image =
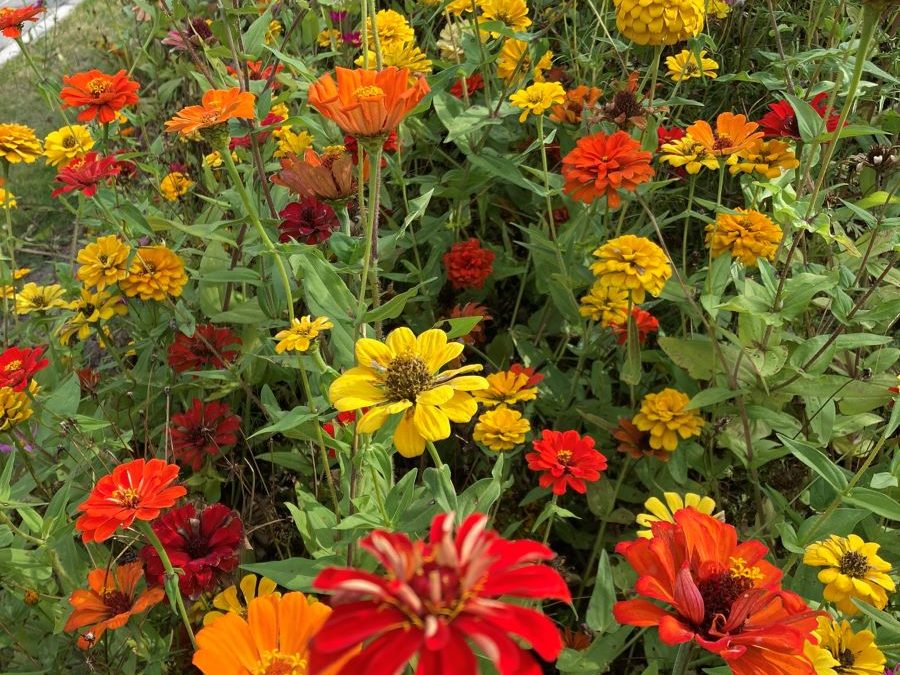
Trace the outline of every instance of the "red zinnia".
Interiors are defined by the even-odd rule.
[[[673,127],[668,129],[662,125],[657,128],[657,135],[658,139],[657,152],[667,143],[683,138],[687,133],[679,127]]]
[[[90,121],[96,119],[104,125],[116,120],[118,110],[138,102],[137,91],[140,85],[136,82],[128,78],[125,70],[121,70],[112,76],[94,69],[63,78],[63,82],[68,86],[61,90],[60,95],[65,107],[80,107],[84,108],[77,116],[78,121]]]
[[[113,178],[119,174],[121,170],[120,161],[114,156],[101,156],[94,152],[89,152],[83,156],[74,159],[61,169],[55,179],[55,180],[63,185],[51,193],[52,197],[77,190],[81,191],[86,197],[91,197],[96,193],[98,185],[102,182]]]
[[[313,245],[326,241],[340,224],[333,208],[312,196],[308,196],[297,202],[290,203],[278,213],[282,220],[279,226],[279,241],[286,243],[293,239],[299,242]]]
[[[153,523],[152,527],[164,548],[173,566],[180,569],[179,585],[182,595],[194,599],[202,592],[211,590],[222,576],[235,568],[239,561],[239,551],[244,532],[242,523],[237,512],[218,502],[206,507],[198,514],[192,503],[172,510]],[[140,552],[140,557],[144,560],[146,577],[149,584],[158,586],[164,583],[164,567],[155,548],[148,544]]]
[[[199,399],[194,398],[191,408],[184,412],[172,416],[169,432],[175,457],[180,463],[188,466],[195,471],[200,471],[205,455],[218,455],[223,448],[234,445],[238,440],[237,432],[241,421],[237,415],[233,415],[227,403],[215,401],[205,404]]]
[[[594,448],[594,439],[588,436],[583,437],[573,430],[563,432],[544,430],[541,438],[532,441],[535,452],[529,453],[525,456],[530,470],[546,472],[540,476],[539,485],[544,488],[551,487],[554,494],[563,495],[569,486],[576,492],[583,494],[586,492],[586,482],[596,482],[607,467],[606,457]]]
[[[789,102],[784,100],[768,104],[769,111],[759,121],[760,128],[768,137],[788,137],[800,140],[799,126],[795,111]],[[824,120],[828,101],[828,94],[824,92],[819,94],[810,101],[811,106]],[[835,131],[841,114],[833,109],[826,121],[826,128],[828,132]]]
[[[735,528],[690,507],[674,513],[675,523],[659,521],[652,524],[652,538],[620,543],[616,548],[638,574],[635,590],[638,594],[666,604],[662,607],[645,598],[617,602],[612,611],[618,623],[642,627],[657,626],[662,643],[673,645],[694,641],[703,648],[722,657],[736,675],[814,675],[815,671],[803,653],[804,645],[817,625],[818,612],[812,611],[798,595],[780,588],[782,572],[762,559],[768,549],[759,541],[738,542]]]
[[[191,370],[201,370],[207,367],[218,369],[224,368],[226,364],[233,362],[238,354],[237,349],[229,349],[233,345],[240,346],[242,342],[239,336],[226,327],[218,327],[211,324],[202,324],[196,326],[194,335],[190,337],[178,332],[168,351],[168,363],[175,371],[179,373]]]
[[[483,89],[484,85],[483,77],[479,72],[465,78],[466,92],[470,97],[474,93]],[[458,98],[463,98],[463,80],[457,80],[451,87],[449,91],[452,95]]]
[[[620,190],[634,191],[638,185],[649,180],[655,174],[650,165],[651,153],[642,151],[640,143],[624,131],[618,131],[609,136],[601,132],[578,140],[575,148],[563,158],[564,191],[578,201],[589,203],[605,195],[610,208],[616,208],[621,204]]]
[[[8,38],[17,39],[21,37],[22,30],[26,21],[36,22],[38,15],[44,12],[45,8],[40,4],[34,4],[25,6],[20,8],[4,7],[0,7],[0,33]]]
[[[239,147],[248,149],[251,145],[251,134],[237,137],[231,137],[229,141],[229,151]],[[270,126],[280,124],[285,118],[270,112],[260,123],[260,128],[264,128]],[[270,131],[257,131],[256,136],[259,143],[264,143],[270,135]]]
[[[652,314],[638,307],[632,307],[632,318],[636,325],[639,343],[644,344],[649,333],[657,332],[659,328],[659,322]],[[627,322],[619,324],[611,324],[611,328],[616,337],[618,344],[622,345],[627,342]]]
[[[338,412],[333,421],[326,422],[322,424],[322,430],[333,438],[335,435],[335,421],[339,426],[344,426],[356,422],[357,411],[353,410],[348,411]],[[363,407],[362,412],[365,413],[368,409]]]
[[[454,289],[473,288],[481,288],[493,270],[494,252],[486,249],[482,249],[479,239],[472,238],[467,241],[454,244],[448,252],[444,254],[443,261],[447,276]]]
[[[514,363],[510,365],[509,371],[517,375],[522,374],[526,375],[528,378],[525,383],[520,389],[534,388],[544,380],[544,374],[536,373],[533,367],[525,367],[518,363]]]
[[[540,672],[532,654],[509,635],[525,639],[544,660],[554,660],[562,649],[562,641],[552,621],[534,609],[497,600],[500,595],[532,599],[557,599],[571,603],[570,592],[558,571],[541,563],[554,557],[553,551],[540,543],[524,540],[507,540],[487,527],[487,515],[471,514],[458,529],[453,526],[454,513],[435,516],[428,541],[410,540],[405,534],[376,530],[359,542],[387,571],[381,575],[349,568],[327,568],[313,581],[313,588],[332,592],[333,612],[311,643],[310,671],[314,674],[364,643],[363,649],[340,670],[341,675],[397,672],[415,656],[418,660],[417,672],[433,675],[467,675],[478,672],[477,662],[467,639],[492,660],[500,675]]]
[[[359,158],[357,138],[349,135],[345,135],[343,144],[346,151],[352,156],[354,164],[358,164]],[[383,153],[387,153],[396,152],[399,148],[397,131],[393,130],[387,136],[382,146]],[[386,166],[386,160],[382,156],[381,165],[382,168]],[[366,155],[366,167],[370,166]]]
[[[263,67],[261,60],[253,61],[249,59],[246,63],[247,67],[247,72],[250,80],[268,80],[273,74],[276,75],[283,71],[284,66],[280,64],[275,65],[271,64]],[[231,66],[225,66],[228,74],[235,78],[239,77],[237,71]],[[273,89],[278,87],[277,81],[273,81]]]
[[[15,345],[5,350],[0,356],[0,388],[9,387],[16,391],[23,391],[36,373],[49,365],[49,360],[41,358],[43,354],[43,347],[21,349]]]
[[[170,507],[188,491],[180,485],[169,486],[178,476],[178,466],[159,459],[144,460],[140,459],[116,466],[113,472],[99,479],[88,497],[78,508],[83,513],[74,524],[85,542],[101,542],[107,539],[120,527],[129,527],[136,520],[151,521],[158,517],[161,510]]]

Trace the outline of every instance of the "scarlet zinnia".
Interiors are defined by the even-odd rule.
[[[140,84],[128,78],[125,70],[121,70],[112,76],[94,69],[63,78],[64,84],[68,85],[61,90],[60,95],[65,107],[78,107],[83,108],[77,117],[78,121],[90,121],[96,119],[104,125],[116,120],[118,111],[123,108],[138,103],[137,93]]]
[[[642,627],[657,626],[662,643],[676,645],[693,641],[703,648],[722,657],[736,675],[759,675],[764,672],[785,675],[811,675],[815,672],[803,652],[812,630],[816,628],[819,613],[812,611],[798,595],[780,588],[782,572],[763,559],[768,549],[758,540],[739,544],[733,527],[692,508],[686,508],[674,513],[674,523],[662,521],[652,524],[652,537],[618,544],[616,549],[639,575],[635,588],[638,594],[662,602],[663,607],[644,598],[617,602],[612,611],[618,623]]]
[[[21,37],[25,21],[36,22],[39,14],[43,13],[45,9],[42,4],[37,3],[18,8],[8,7],[0,7],[0,33],[7,38],[16,39]]]
[[[638,340],[640,344],[644,344],[648,335],[657,332],[659,328],[659,322],[652,314],[638,307],[632,307],[631,315],[637,330]],[[622,345],[626,343],[628,326],[627,322],[611,324],[612,331],[616,337],[618,344]]]
[[[187,135],[222,125],[232,118],[251,119],[255,118],[255,95],[249,92],[241,92],[237,86],[226,90],[209,89],[203,95],[201,105],[188,106],[179,111],[174,117],[165,123],[166,131]]]
[[[796,113],[789,101],[783,100],[768,104],[769,111],[759,121],[760,127],[767,137],[787,137],[799,140],[801,138]],[[824,120],[827,109],[828,94],[824,92],[819,94],[810,101],[811,106]],[[830,133],[836,129],[840,116],[839,112],[833,109],[826,120],[826,128]]]
[[[178,499],[186,494],[186,489],[179,485],[170,485],[178,476],[178,466],[159,459],[144,460],[140,459],[116,466],[113,472],[99,479],[86,500],[79,505],[78,510],[84,512],[77,520],[75,525],[85,542],[101,542],[107,539],[120,527],[129,527],[136,520],[151,521],[158,517],[161,510],[172,506]]]
[[[49,361],[43,357],[43,347],[31,348],[20,348],[16,346],[11,346],[0,355],[0,387],[8,387],[18,392],[23,391],[36,373],[49,365]]]
[[[91,197],[95,194],[100,183],[111,179],[118,175],[120,171],[118,160],[113,156],[103,156],[91,151],[82,157],[74,159],[61,169],[55,179],[55,180],[63,185],[50,194],[54,197],[77,190],[81,192],[87,197]]]
[[[180,569],[179,586],[182,594],[189,598],[195,598],[202,592],[211,590],[222,576],[236,567],[239,561],[239,550],[243,537],[243,525],[237,512],[222,504],[218,503],[204,507],[198,514],[194,504],[188,504],[170,511],[153,523],[152,528],[165,550],[173,566]],[[140,552],[140,557],[145,561],[147,582],[158,587],[164,583],[164,567],[155,548],[148,544]]]
[[[526,454],[529,470],[543,472],[538,482],[543,488],[551,487],[554,494],[563,495],[570,486],[575,492],[583,494],[587,491],[585,483],[598,481],[601,474],[607,467],[606,456],[594,449],[594,439],[589,436],[580,436],[576,431],[570,430],[563,432],[544,430],[540,439],[533,440],[534,452]]]
[[[332,592],[333,613],[313,641],[309,670],[316,672],[365,642],[364,649],[340,670],[343,675],[374,672],[395,673],[416,656],[419,672],[440,675],[476,672],[476,660],[468,641],[478,645],[502,675],[537,672],[540,668],[532,655],[510,636],[522,637],[545,660],[554,660],[562,649],[562,641],[552,621],[534,609],[497,600],[502,595],[532,599],[571,600],[569,590],[558,572],[541,562],[555,557],[552,551],[540,543],[523,540],[508,541],[487,527],[487,515],[471,514],[457,530],[452,512],[434,517],[428,541],[412,541],[405,534],[376,530],[359,542],[386,570],[379,575],[349,568],[327,568],[313,581],[313,588]]]
[[[620,190],[634,191],[638,185],[649,180],[655,174],[650,165],[651,153],[642,151],[639,142],[623,131],[618,131],[609,136],[602,132],[579,139],[575,148],[563,158],[564,191],[578,201],[589,203],[605,195],[611,208],[616,208],[621,204]]]
[[[279,226],[279,242],[289,242],[293,239],[299,242],[313,245],[326,241],[339,224],[337,217],[333,208],[310,195],[297,202],[293,202],[289,204],[278,213],[282,220]]]
[[[177,333],[173,342],[168,351],[168,364],[178,373],[193,370],[200,370],[207,368],[222,369],[227,364],[233,362],[239,351],[232,346],[240,347],[241,343],[240,337],[226,327],[218,327],[211,324],[202,324],[196,326],[193,336],[189,337],[181,333]]]
[[[220,401],[214,401],[204,404],[200,399],[194,398],[190,410],[172,416],[169,432],[175,457],[181,463],[190,467],[195,471],[200,471],[205,455],[216,456],[225,448],[234,445],[238,440],[237,432],[240,427],[240,417],[232,414],[228,404]]]
[[[443,261],[447,276],[454,289],[475,288],[481,288],[492,272],[495,255],[491,250],[481,248],[481,242],[477,239],[473,238],[466,241],[454,244],[448,252],[444,254]]]

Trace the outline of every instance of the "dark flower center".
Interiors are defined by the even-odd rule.
[[[701,580],[697,585],[704,602],[705,613],[702,626],[698,627],[704,632],[708,632],[716,616],[720,615],[727,618],[735,601],[744,593],[754,587],[754,580],[748,576],[734,574],[732,570],[727,570]]]
[[[76,139],[72,136],[68,136],[63,139],[63,147],[68,148],[74,148],[76,145]]]
[[[869,562],[865,555],[854,551],[843,554],[839,562],[839,569],[842,574],[852,578],[864,578],[869,570]]]
[[[126,508],[133,509],[137,507],[140,502],[140,494],[136,488],[120,486],[112,493],[111,497],[113,501]]]
[[[116,615],[126,613],[130,611],[132,606],[130,600],[121,591],[115,590],[110,590],[103,593],[103,603],[110,611],[112,615]]]
[[[391,400],[396,401],[406,400],[415,403],[417,395],[431,388],[434,379],[426,363],[419,356],[409,355],[403,355],[394,357],[388,366],[385,378],[385,385]]]
[[[855,657],[852,651],[848,649],[844,649],[837,656],[840,666],[836,669],[839,673],[848,672],[855,665]]]

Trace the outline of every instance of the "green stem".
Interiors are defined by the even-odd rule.
[[[383,67],[383,61],[380,38],[377,28],[377,22],[376,20],[377,14],[374,0],[365,0],[369,6],[369,11],[371,14],[372,28],[372,32],[374,47],[374,51],[376,59],[376,69],[380,71]],[[368,44],[365,48],[368,49]]]
[[[689,227],[697,177],[696,176],[690,176],[688,199],[683,226],[682,257],[683,276],[687,279],[687,256]]]
[[[427,440],[427,448],[430,455],[435,465],[438,470],[442,470],[444,464],[433,442]]]
[[[5,213],[6,237],[6,243],[9,257],[10,271],[10,286],[12,289],[12,313],[14,325],[18,326],[18,314],[16,310],[16,286],[14,276],[17,266],[15,256],[16,244],[12,221],[10,202],[13,194],[9,183],[9,173],[10,165],[8,161],[4,160],[0,160],[0,166],[2,166],[3,179],[2,186],[6,194],[2,208]]]
[[[694,642],[690,641],[681,645],[677,654],[675,663],[673,668],[672,675],[687,675],[694,649]]]
[[[379,180],[383,146],[381,139],[378,139],[378,144],[374,154],[374,166],[371,165],[373,154],[370,150],[367,154],[370,161],[365,229],[365,248],[362,273],[358,299],[357,321],[362,325],[366,306],[366,281],[370,282],[373,307],[380,304],[377,267],[371,263],[377,259],[377,233]]]
[[[307,400],[307,404],[310,410],[317,419],[316,427],[318,446],[320,453],[320,458],[323,465],[335,515],[338,523],[341,521],[341,516],[340,503],[338,498],[333,476],[331,470],[327,450],[322,433],[321,424],[318,423],[318,411],[313,399],[312,392],[306,370],[301,357],[298,358],[302,386]]]
[[[551,501],[552,509],[547,520],[547,525],[542,540],[542,542],[545,546],[549,540],[555,518],[558,499],[559,495],[554,493]]]

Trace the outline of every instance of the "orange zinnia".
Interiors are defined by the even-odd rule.
[[[117,466],[112,473],[99,479],[88,497],[77,509],[84,513],[76,520],[76,529],[81,532],[84,542],[101,542],[107,539],[120,527],[129,527],[135,519],[151,521],[158,517],[161,510],[173,506],[177,499],[186,494],[186,489],[180,485],[169,486],[177,477],[179,469],[177,465],[171,465],[160,459],[138,460]]]
[[[619,190],[634,191],[638,185],[647,181],[655,174],[650,165],[651,153],[642,151],[639,142],[623,131],[618,131],[609,136],[601,132],[578,140],[575,148],[563,158],[564,191],[578,201],[589,203],[605,195],[610,208],[617,208],[621,202]]]
[[[65,107],[85,107],[77,116],[78,121],[90,121],[96,119],[103,124],[108,124],[116,119],[118,111],[125,107],[138,102],[137,91],[140,85],[136,82],[128,78],[125,70],[121,70],[114,75],[109,75],[94,69],[63,78],[63,82],[68,86],[61,90],[60,95]]]
[[[383,137],[396,129],[407,113],[415,107],[431,89],[421,75],[413,77],[411,87],[409,70],[390,67],[377,71],[358,69],[353,70],[337,67],[336,71],[337,83],[330,74],[324,75],[309,88],[309,103],[323,115],[336,123],[344,133],[358,138]]]
[[[703,120],[696,121],[685,130],[688,135],[702,145],[712,154],[717,157],[727,157],[745,150],[752,146],[756,140],[763,138],[764,133],[755,131],[760,125],[755,122],[749,122],[744,115],[725,112],[717,116],[715,132],[709,123]]]
[[[166,132],[177,132],[186,135],[223,124],[232,118],[253,119],[255,115],[255,95],[249,92],[242,92],[237,86],[226,90],[210,89],[203,94],[201,105],[188,106],[179,111],[173,118],[165,123]]]
[[[331,146],[321,155],[310,149],[306,151],[303,159],[296,155],[282,159],[282,171],[272,177],[273,182],[284,187],[304,198],[310,196],[328,202],[341,202],[356,194],[353,157],[341,146]]]
[[[0,7],[0,33],[7,38],[17,39],[21,37],[21,32],[26,21],[37,22],[37,16],[46,10],[40,3],[19,8],[5,7]]]
[[[65,624],[64,631],[70,631],[89,626],[91,628],[79,637],[78,643],[80,647],[87,648],[93,645],[107,629],[113,630],[124,626],[132,615],[142,613],[165,598],[165,591],[160,587],[145,590],[136,598],[136,588],[143,575],[142,563],[137,561],[127,564],[121,565],[113,570],[102,568],[92,570],[87,577],[88,589],[76,589],[70,597],[69,601],[74,610]]]

